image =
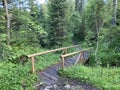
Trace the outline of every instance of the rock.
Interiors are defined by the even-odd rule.
[[[80,86],[71,86],[71,89],[69,90],[85,90]]]
[[[43,90],[51,90],[47,88],[46,88]]]
[[[72,86],[68,84],[64,86],[64,90],[85,90],[80,86]]]
[[[58,87],[55,83],[53,86],[55,90],[58,88]]]
[[[51,88],[54,86],[46,86],[46,88],[50,89]]]
[[[66,90],[70,90],[71,86],[68,84],[64,86],[64,89]]]

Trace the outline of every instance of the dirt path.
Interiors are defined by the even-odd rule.
[[[36,83],[37,90],[99,90],[95,88],[90,85],[88,85],[84,83],[75,81],[76,80],[71,80],[63,78],[58,74],[58,70],[60,70],[61,66],[61,64],[59,63],[48,67],[44,70],[42,72],[38,73],[40,80],[40,81],[37,85]],[[74,64],[76,59],[77,59],[77,56],[70,58],[65,60],[65,67],[69,67]]]

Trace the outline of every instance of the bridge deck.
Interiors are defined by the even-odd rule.
[[[40,82],[44,83],[40,85],[41,84],[37,85],[37,90],[69,90],[69,89],[64,89],[64,88],[66,84],[66,82],[67,82],[69,81],[69,83],[71,86],[74,85],[73,87],[75,88],[76,87],[81,87],[78,89],[73,89],[74,90],[100,90],[98,89],[97,89],[90,85],[80,82],[72,81],[74,80],[70,81],[69,80],[68,81],[65,81],[67,80],[63,78],[59,76],[58,71],[58,69],[59,71],[62,67],[61,63],[56,63],[58,64],[52,65],[48,67],[44,70],[43,71],[38,73],[40,80]],[[66,68],[71,66],[74,65],[75,62],[78,56],[77,54],[76,56],[69,58],[65,59],[65,66]],[[88,56],[86,53],[85,57],[86,60],[87,58],[86,56]],[[57,88],[57,89],[55,88],[56,86]],[[81,88],[83,89],[80,89]],[[73,90],[71,89],[70,90]]]
[[[61,63],[60,63],[50,66],[43,71],[39,73],[39,75],[41,82],[43,82],[48,85],[52,85],[56,83],[57,83],[57,82],[60,77],[58,74],[58,70],[60,70],[62,66],[61,67]],[[77,56],[70,58],[65,60],[65,67],[70,67],[72,64],[73,66],[77,58]]]

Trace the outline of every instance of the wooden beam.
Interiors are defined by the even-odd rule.
[[[76,65],[80,59],[81,53],[80,53],[76,60],[77,61],[73,64]]]
[[[60,56],[63,57],[67,57],[72,55],[77,54],[81,52],[87,51],[93,48],[88,48],[86,49],[85,49],[78,51],[71,53],[63,55]]]
[[[32,73],[35,73],[35,66],[34,63],[35,65],[34,60],[35,60],[34,57],[31,57],[32,63]]]
[[[64,54],[67,54],[67,47],[64,51]]]
[[[62,57],[60,56],[62,63],[62,70],[64,70],[64,57]]]
[[[79,59],[81,64],[83,61],[83,56],[84,52],[81,52],[80,57],[81,58]]]
[[[28,57],[32,57],[41,55],[46,54],[52,52],[63,50],[67,50],[65,49],[76,47],[80,45],[73,45],[75,46],[71,46],[60,48],[47,51],[38,53],[28,55]]]

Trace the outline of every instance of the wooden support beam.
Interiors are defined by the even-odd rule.
[[[64,49],[64,54],[67,54],[67,49],[68,48]]]
[[[64,57],[62,57],[60,56],[62,63],[62,70],[64,70]]]
[[[75,46],[71,46],[60,48],[47,51],[38,53],[28,55],[29,58],[31,58],[32,64],[32,73],[35,73],[35,61],[34,57],[37,56],[38,56],[52,52],[54,52],[58,51],[63,50],[63,54],[62,52],[63,55],[60,56],[62,63],[62,69],[64,69],[64,61],[65,57],[71,56],[72,55],[77,54],[81,52],[87,51],[93,48],[89,48],[85,49],[75,52],[67,54],[67,49],[69,48],[78,47],[80,45],[73,45]],[[81,55],[80,58],[81,60]],[[82,55],[83,57],[83,54]]]
[[[35,73],[35,62],[33,61],[35,61],[34,57],[31,57],[32,63],[32,73]]]
[[[80,45],[75,45],[73,46],[72,46],[60,48],[47,51],[34,54],[31,54],[27,56],[30,57],[37,56],[45,54],[52,52],[63,50],[70,48],[76,47]]]
[[[71,53],[63,55],[60,56],[62,57],[67,57],[75,54],[79,54],[78,53],[90,50],[92,48],[88,48],[86,49],[85,49],[78,51]]]
[[[80,59],[80,64],[82,64],[83,60],[83,56],[84,52],[82,52],[84,51],[80,52],[80,58],[79,61]]]
[[[80,59],[81,53],[80,53],[76,60],[77,61],[73,64],[76,65]]]

